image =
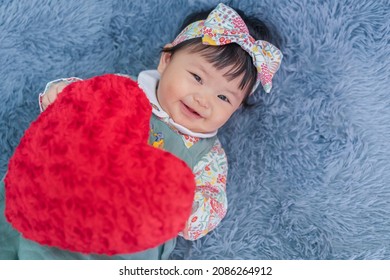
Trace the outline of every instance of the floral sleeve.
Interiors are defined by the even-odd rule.
[[[179,235],[189,240],[195,240],[204,236],[215,228],[219,224],[226,214],[227,209],[226,186],[226,182],[228,167],[226,155],[218,139],[212,149],[208,154],[204,156],[200,162],[194,167],[194,172],[196,179],[196,188],[194,201],[192,211],[185,228]]]

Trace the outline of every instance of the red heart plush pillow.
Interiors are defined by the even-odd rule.
[[[5,181],[6,189],[6,216],[10,223],[27,238],[43,244],[83,253],[113,254],[132,253],[154,247],[176,236],[184,227],[191,210],[195,187],[194,176],[188,166],[181,160],[169,153],[152,147],[147,144],[148,140],[151,107],[145,95],[135,82],[127,78],[115,75],[105,75],[72,84],[66,87],[54,104],[41,114],[25,133],[11,160]]]

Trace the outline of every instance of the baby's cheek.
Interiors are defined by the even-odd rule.
[[[216,130],[220,128],[228,121],[229,117],[229,115],[225,115],[221,114],[219,116],[215,117],[212,121],[212,125],[214,126],[214,130]]]

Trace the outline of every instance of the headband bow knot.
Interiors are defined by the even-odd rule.
[[[221,3],[209,14],[206,20],[201,20],[193,23],[186,27],[176,38],[172,43],[174,46],[184,41],[195,38],[202,37],[202,43],[207,45],[218,46],[235,43],[241,46],[251,57],[258,73],[257,80],[252,92],[253,93],[260,83],[266,92],[269,93],[272,87],[272,78],[279,68],[283,56],[280,50],[270,43],[262,40],[256,40],[251,36],[245,23],[235,10]]]

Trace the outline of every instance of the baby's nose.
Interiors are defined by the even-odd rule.
[[[195,96],[195,100],[200,106],[205,108],[207,109],[209,108],[209,104],[207,100],[206,99],[201,97],[202,96]]]

